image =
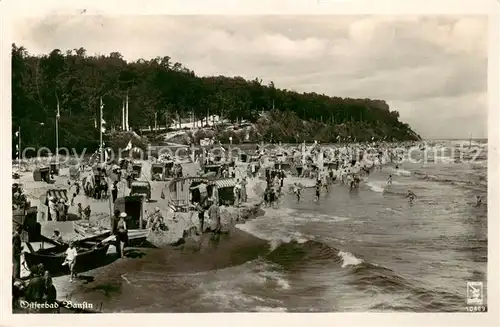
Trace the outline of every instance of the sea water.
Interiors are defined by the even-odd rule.
[[[265,209],[265,214],[238,225],[231,233],[215,240],[207,236],[199,246],[178,248],[144,250],[143,256],[133,259],[126,259],[96,272],[95,280],[73,295],[78,298],[101,303],[104,311],[137,312],[224,312],[247,311],[280,312],[417,311],[463,311],[466,304],[466,281],[483,281],[486,289],[487,251],[487,167],[484,159],[475,163],[458,163],[448,160],[427,164],[403,163],[398,169],[388,166],[365,177],[358,191],[352,192],[337,183],[322,193],[319,202],[314,202],[314,189],[305,189],[299,203],[291,194],[283,199],[278,209]],[[409,188],[419,197],[411,206],[404,195]],[[483,205],[475,207],[475,195],[483,196]],[[386,184],[389,173],[393,176],[392,186]]]

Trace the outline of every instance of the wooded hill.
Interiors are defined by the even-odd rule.
[[[56,49],[46,55],[36,56],[30,55],[26,49],[12,44],[12,121],[13,133],[20,126],[22,130],[22,146],[55,148],[55,123],[58,99],[60,104],[59,145],[67,147],[97,149],[100,135],[93,124],[98,121],[100,98],[104,104],[103,113],[107,128],[121,126],[121,115],[123,102],[127,94],[129,98],[129,123],[134,130],[154,125],[155,113],[159,124],[164,125],[179,117],[186,118],[192,113],[196,119],[201,119],[208,114],[216,114],[233,121],[244,119],[256,124],[256,131],[253,141],[270,140],[287,142],[306,141],[334,142],[342,138],[360,141],[375,139],[398,140],[416,140],[420,138],[408,125],[399,121],[399,113],[391,110],[384,100],[342,98],[313,93],[301,93],[276,87],[273,82],[264,86],[261,79],[247,80],[241,77],[227,77],[223,76],[199,77],[192,71],[167,56],[146,60],[142,59],[132,62],[125,61],[120,53],[89,56],[83,48],[64,51]],[[273,111],[263,120],[260,114],[267,111]]]

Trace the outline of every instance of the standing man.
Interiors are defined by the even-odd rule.
[[[56,209],[55,198],[51,196],[50,195],[48,203],[49,211],[49,219],[47,220],[51,220],[56,221],[57,219],[57,214]]]
[[[217,233],[215,234],[220,233],[221,229],[220,209],[216,202],[214,201],[213,201],[208,211],[209,217],[212,223],[213,229],[212,227],[212,232]]]
[[[13,277],[16,279],[20,279],[21,265],[21,256],[23,247],[22,246],[21,234],[22,232],[22,226],[18,225],[16,228],[12,238],[13,263]]]
[[[235,207],[239,207],[240,203],[241,193],[241,187],[239,179],[237,179],[236,185],[234,186],[233,193],[234,191],[235,204],[234,202]]]
[[[243,178],[241,182],[241,188],[240,192],[241,202],[245,203],[247,200],[247,195],[246,188],[247,182],[246,177],[243,177]]]
[[[64,199],[61,198],[59,201],[59,203],[57,205],[57,210],[59,219],[57,220],[62,221],[66,221],[66,203],[65,205]]]
[[[116,201],[118,193],[118,188],[117,183],[118,185],[118,181],[114,181],[113,184],[111,191],[113,203]]]
[[[114,210],[114,214],[111,218],[110,224],[112,235],[116,235],[117,233],[117,225],[120,218],[120,210],[116,209]]]
[[[200,235],[203,234],[204,230],[204,220],[205,212],[204,208],[201,203],[197,205],[198,215],[200,226],[200,231],[199,233]]]

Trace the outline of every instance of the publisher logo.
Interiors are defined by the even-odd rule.
[[[470,305],[482,305],[483,303],[483,283],[481,282],[467,282],[467,304]]]

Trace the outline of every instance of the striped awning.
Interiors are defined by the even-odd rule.
[[[131,183],[131,187],[145,187],[150,188],[150,183],[147,181],[135,181]]]
[[[219,180],[215,180],[214,183],[217,187],[218,188],[224,188],[233,187],[237,184],[236,183],[234,179],[223,179]]]
[[[51,197],[51,196],[55,198],[56,201],[63,199],[64,201],[68,201],[68,199],[67,190],[63,189],[55,189],[51,190],[48,190],[47,193],[47,198]]]

